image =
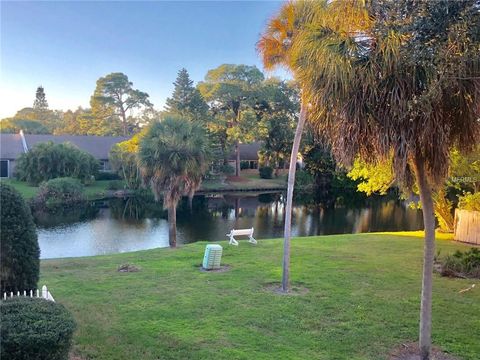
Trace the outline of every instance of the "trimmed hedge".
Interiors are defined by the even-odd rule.
[[[36,288],[39,277],[39,259],[40,251],[35,226],[31,212],[20,193],[11,186],[0,181],[0,210],[1,214],[0,221],[0,273],[1,291],[22,291]]]
[[[15,297],[0,302],[1,321],[0,326],[0,353],[10,360],[67,360],[72,337],[76,325],[71,313],[63,305],[40,298]]]
[[[273,172],[273,168],[269,166],[259,167],[259,174],[261,178],[266,179],[272,179]]]

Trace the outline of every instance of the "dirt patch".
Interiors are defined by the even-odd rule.
[[[228,176],[227,179],[227,181],[232,182],[247,182],[250,181],[246,178],[239,176]]]
[[[119,266],[117,270],[119,272],[136,272],[140,271],[140,268],[132,264],[127,263]]]
[[[403,344],[394,349],[388,358],[388,360],[420,360],[420,352],[419,348],[418,343],[406,343],[408,344]],[[439,348],[433,347],[431,357],[432,360],[459,360],[458,358],[451,355],[447,353],[441,351]]]
[[[68,360],[84,360],[86,359],[82,357],[72,353],[69,353],[69,355]]]
[[[215,269],[204,269],[203,266],[200,265],[199,268],[201,272],[212,273],[219,273],[228,271],[232,268],[231,267],[230,265],[223,265],[219,267],[221,268]]]
[[[463,272],[457,272],[451,269],[445,268],[441,262],[435,261],[434,266],[434,271],[440,274],[441,276],[446,277],[454,278],[471,279],[480,279],[480,273],[472,275],[461,273]]]
[[[269,283],[265,284],[264,289],[266,291],[271,292],[278,295],[287,296],[299,296],[307,294],[310,290],[302,284],[291,284],[290,289],[288,292],[284,292],[282,289],[281,283],[277,282],[273,282],[275,283]]]

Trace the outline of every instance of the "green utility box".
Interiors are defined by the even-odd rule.
[[[203,266],[204,269],[209,270],[218,269],[220,268],[222,252],[223,250],[222,246],[221,246],[217,244],[210,244],[206,246],[202,267]]]

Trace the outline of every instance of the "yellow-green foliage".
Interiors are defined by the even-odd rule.
[[[468,193],[461,197],[460,198],[458,206],[460,210],[461,209],[475,211],[480,211],[480,192],[478,192],[473,194],[469,193]]]
[[[357,187],[357,191],[363,192],[369,195],[374,193],[385,194],[393,183],[394,179],[391,162],[390,160],[374,163],[369,163],[359,158],[357,158],[354,163],[353,167],[347,175],[351,179],[360,181]]]
[[[137,156],[139,143],[146,131],[146,128],[139,133],[135,135],[129,140],[114,145],[111,150],[109,156],[112,167],[124,180],[129,189],[138,189],[141,184],[140,170],[138,164]]]

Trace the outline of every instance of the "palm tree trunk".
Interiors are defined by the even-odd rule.
[[[191,194],[191,192],[188,196],[188,201],[190,213],[192,213],[193,207],[193,200],[194,194]]]
[[[239,143],[237,140],[235,143],[235,147],[236,163],[235,172],[235,176],[240,176],[240,170],[241,172],[240,165],[240,154]]]
[[[430,360],[431,344],[432,306],[432,293],[433,271],[435,247],[435,220],[432,196],[432,190],[428,183],[426,176],[423,162],[416,158],[414,164],[416,179],[419,189],[423,215],[425,232],[423,272],[420,318],[420,328],[419,341],[421,360]]]
[[[176,246],[176,204],[171,204],[168,208],[168,215],[169,235],[169,243],[170,247],[175,248]]]
[[[295,180],[296,166],[299,149],[306,117],[306,108],[303,102],[302,103],[299,118],[295,134],[290,160],[288,177],[287,198],[287,202],[285,210],[284,244],[283,264],[282,283],[282,292],[289,292],[290,280],[290,250],[291,230],[293,195]]]

